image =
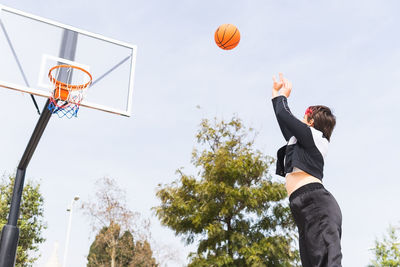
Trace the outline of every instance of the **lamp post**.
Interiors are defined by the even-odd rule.
[[[79,196],[75,196],[71,202],[68,208],[67,207],[67,212],[70,212],[69,220],[67,228],[66,241],[65,240],[64,256],[63,263],[62,267],[66,267],[67,254],[68,250],[70,235],[72,219],[73,207],[74,203],[79,200]]]

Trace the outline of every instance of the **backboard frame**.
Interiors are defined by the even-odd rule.
[[[81,106],[129,117],[131,116],[132,108],[132,104],[134,80],[135,64],[136,62],[137,46],[121,41],[117,40],[98,34],[94,33],[84,30],[65,24],[61,23],[25,12],[12,8],[5,6],[0,4],[0,22],[2,25],[1,15],[3,10],[12,13],[31,19],[51,25],[55,26],[76,32],[83,35],[101,40],[124,47],[132,49],[132,52],[130,60],[130,73],[128,89],[127,102],[127,106],[126,110],[112,108],[107,106],[85,101],[85,100],[82,101]],[[8,82],[0,79],[0,87],[1,87],[35,95],[48,98],[51,96],[51,91],[47,92],[33,87],[29,87],[13,83]],[[95,79],[97,77],[92,77]]]

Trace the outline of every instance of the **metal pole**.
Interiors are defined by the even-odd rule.
[[[39,119],[18,166],[16,175],[8,220],[7,224],[2,229],[0,244],[0,267],[13,267],[16,260],[16,253],[19,237],[19,230],[17,226],[24,183],[26,169],[30,161],[42,135],[52,114],[48,107],[50,100],[47,100]],[[69,30],[64,30],[63,37],[60,49],[60,57],[62,57],[70,60],[74,60],[77,41],[77,33]],[[60,72],[61,78],[68,82],[67,78],[63,78],[68,76],[66,72],[64,75]]]
[[[47,107],[50,102],[48,99],[37,124],[27,146],[20,162],[18,166],[15,180],[9,215],[7,224],[3,227],[0,242],[0,267],[13,267],[15,263],[19,236],[19,230],[17,226],[24,182],[26,169],[47,124],[52,114]]]
[[[70,214],[69,218],[69,222],[67,228],[66,241],[64,251],[64,256],[63,263],[62,267],[66,267],[66,263],[68,251],[70,236],[72,222],[73,206],[74,202],[80,199],[79,198],[78,196],[75,196],[73,200],[71,202],[69,209]]]

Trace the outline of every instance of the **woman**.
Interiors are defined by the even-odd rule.
[[[307,109],[302,121],[293,116],[288,106],[287,101],[292,89],[292,84],[280,73],[279,82],[273,76],[272,104],[281,130],[287,144],[278,150],[278,156],[276,174],[286,177],[286,187],[290,203],[290,208],[299,232],[299,246],[302,265],[306,267],[318,267],[322,266],[333,267],[341,266],[342,257],[340,244],[342,217],[340,209],[334,197],[326,190],[322,184],[324,159],[326,155],[329,142],[336,120],[330,109],[324,106],[311,106]]]

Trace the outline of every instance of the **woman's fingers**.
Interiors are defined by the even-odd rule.
[[[291,89],[292,88],[292,84],[288,79],[284,78],[284,87],[288,89]]]
[[[273,90],[277,91],[281,89],[283,85],[283,82],[281,81],[278,82],[275,75],[272,76],[273,84]]]

